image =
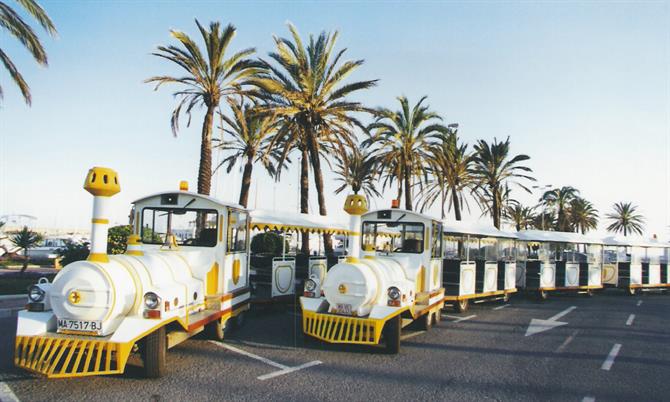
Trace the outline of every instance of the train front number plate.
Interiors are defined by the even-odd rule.
[[[352,309],[352,308],[351,304],[338,304],[337,303],[336,308],[337,313],[342,314],[351,315]]]
[[[97,334],[101,333],[102,329],[102,322],[97,320],[93,321],[85,320],[63,319],[58,319],[57,326],[58,332],[62,333],[73,332],[82,333]]]

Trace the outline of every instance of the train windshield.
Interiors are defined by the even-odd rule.
[[[390,222],[369,222],[367,221],[363,223],[363,237],[362,242],[363,250],[368,251],[407,253],[422,253],[424,250],[424,225],[420,223],[408,223],[404,222],[400,223]]]
[[[144,208],[142,215],[142,228],[141,232],[142,242],[148,244],[165,244],[168,232],[174,236],[178,245],[185,246],[215,247],[217,242],[218,220],[218,213],[214,210],[185,209],[181,208]]]

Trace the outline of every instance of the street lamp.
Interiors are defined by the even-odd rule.
[[[550,183],[546,185],[536,185],[532,186],[533,189],[544,190],[545,192],[553,187]],[[546,209],[546,205],[544,202],[542,211],[541,220],[542,230],[545,230],[544,220]],[[542,200],[541,197],[540,200]]]

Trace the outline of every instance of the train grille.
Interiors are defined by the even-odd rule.
[[[16,366],[44,375],[50,378],[75,377],[84,376],[122,373],[131,348],[125,344],[97,340],[91,337],[80,337],[19,336],[16,337],[14,362]]]
[[[308,335],[321,340],[332,343],[339,343],[360,344],[375,345],[379,343],[384,323],[384,320],[370,319],[366,319],[354,317],[347,317],[328,314],[321,314],[303,310],[303,332]]]

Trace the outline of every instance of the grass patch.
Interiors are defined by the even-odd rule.
[[[27,293],[27,288],[31,285],[36,284],[40,277],[47,277],[51,283],[56,274],[46,274],[44,275],[26,275],[22,276],[14,275],[4,275],[0,276],[0,295],[25,294]]]

